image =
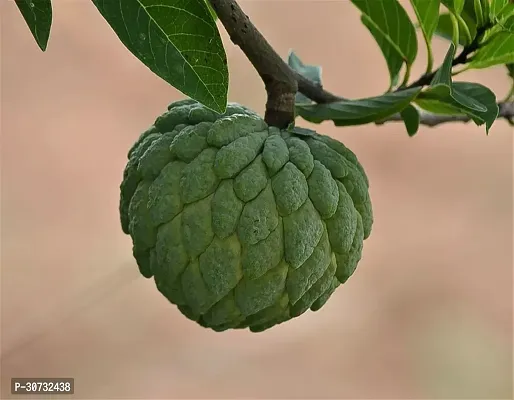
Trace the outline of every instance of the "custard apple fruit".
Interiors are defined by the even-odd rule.
[[[159,291],[187,317],[203,326],[219,331],[235,328],[248,328],[254,332],[259,332],[300,315],[309,309],[316,311],[322,307],[337,287],[352,275],[360,259],[364,240],[370,235],[373,219],[366,174],[353,153],[338,141],[320,134],[302,135],[268,126],[258,114],[239,104],[229,102],[225,114],[219,115],[191,99],[172,103],[130,149],[121,187],[120,212],[123,231],[132,237],[134,255],[142,275],[153,279]]]

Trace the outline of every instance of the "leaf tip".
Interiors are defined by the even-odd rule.
[[[210,108],[214,111],[219,114],[223,114],[225,113],[227,108],[227,104],[228,100],[225,100],[221,105],[217,103],[216,104],[216,108],[207,106],[206,104],[206,107]]]
[[[297,55],[293,48],[290,48],[287,55],[287,61],[290,66],[293,62],[296,62],[300,64],[301,65],[303,64]]]
[[[48,44],[48,40],[47,40],[43,42],[41,41],[37,41],[38,46],[42,52],[46,52]]]

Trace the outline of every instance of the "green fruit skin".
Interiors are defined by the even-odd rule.
[[[236,103],[229,103],[225,114],[220,115],[191,100],[182,100],[172,104],[136,142],[130,150],[120,189],[120,213],[122,229],[133,240],[133,253],[143,277],[153,278],[159,291],[188,318],[215,331],[248,328],[253,332],[260,332],[312,310],[319,310],[339,285],[351,276],[361,258],[363,242],[370,235],[373,219],[366,174],[353,153],[341,143],[325,135],[300,136],[268,126],[258,114]]]

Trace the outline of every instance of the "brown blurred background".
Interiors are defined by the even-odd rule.
[[[487,138],[483,129],[464,123],[423,129],[410,139],[401,124],[336,129],[330,122],[316,128],[352,147],[368,172],[376,223],[356,273],[322,309],[258,335],[244,331],[213,333],[186,319],[158,293],[152,282],[141,277],[131,255],[131,240],[122,233],[118,218],[118,189],[129,146],[169,104],[184,96],[145,68],[124,47],[89,0],[54,0],[54,22],[47,52],[40,52],[13,1],[0,0],[1,28],[2,189],[1,238],[1,368],[2,398],[9,398],[10,377],[75,377],[77,398],[451,398],[512,398],[512,322],[513,128],[503,121],[497,122]],[[359,20],[359,14],[349,1],[240,1],[243,8],[283,57],[293,47],[307,63],[322,64],[325,87],[348,98],[378,95],[388,87],[387,67],[377,46]],[[240,50],[231,44],[222,28],[230,66],[230,99],[264,112],[265,94],[259,78]],[[502,98],[510,83],[502,66],[486,71],[473,71],[458,77],[488,84]],[[424,72],[426,55],[421,35],[419,60],[412,77]],[[439,64],[448,44],[438,39],[435,48]]]

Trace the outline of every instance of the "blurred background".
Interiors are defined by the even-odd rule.
[[[184,96],[154,75],[127,51],[89,0],[54,0],[54,20],[47,52],[41,53],[13,1],[1,0],[1,108],[2,112],[1,165],[1,398],[9,398],[10,377],[75,377],[75,398],[375,398],[379,399],[428,398],[512,398],[513,128],[499,120],[486,137],[484,128],[468,124],[450,124],[434,128],[421,128],[417,136],[409,138],[402,124],[338,128],[327,122],[316,129],[342,141],[356,153],[368,173],[375,216],[374,232],[365,243],[363,258],[354,276],[322,308],[259,335],[244,331],[214,333],[189,321],[160,295],[152,282],[140,276],[131,254],[131,240],[121,232],[118,214],[119,187],[129,147],[168,105]],[[323,65],[323,81],[329,90],[349,98],[378,95],[389,86],[387,67],[377,45],[360,22],[359,13],[349,1],[243,0],[240,5],[283,57],[292,47],[306,63]],[[248,61],[221,28],[230,66],[230,98],[263,113],[265,101],[264,86]],[[467,73],[458,78],[485,83],[503,97],[510,83],[503,67]],[[419,60],[411,76],[418,77],[425,70],[426,50],[420,35]],[[448,43],[438,39],[435,44],[438,65],[444,56]]]

